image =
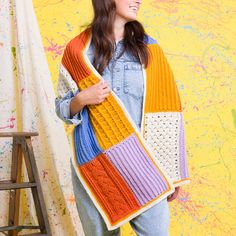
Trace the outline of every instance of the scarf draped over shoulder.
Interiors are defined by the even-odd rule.
[[[147,68],[142,67],[145,80],[145,90],[142,115],[141,133],[137,128],[123,104],[113,91],[101,104],[85,106],[81,111],[82,122],[73,128],[70,138],[73,154],[72,161],[78,177],[95,205],[101,214],[109,230],[117,228],[153,206],[175,191],[175,187],[190,183],[187,164],[181,101],[171,68],[161,48],[157,43],[152,44],[146,43],[150,52],[150,58]],[[87,29],[70,41],[67,45],[63,55],[58,84],[58,98],[62,97],[71,89],[74,93],[78,90],[83,91],[103,79],[90,62],[85,53],[91,41],[91,32]]]

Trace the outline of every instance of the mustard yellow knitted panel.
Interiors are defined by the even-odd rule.
[[[160,46],[156,44],[151,45],[147,45],[150,51],[150,60],[147,67],[146,72],[146,89],[148,92],[146,95],[146,99],[145,112],[149,113],[149,112],[172,111],[182,111],[179,95],[176,84],[174,78],[173,72]]]
[[[120,142],[129,136],[133,131],[134,133],[134,128],[130,124],[124,112],[111,93],[101,104],[95,105],[88,105],[89,112],[91,120],[92,125],[97,138],[99,144],[102,149],[107,149],[116,144]],[[101,81],[94,75],[90,75],[79,82],[78,87],[82,90],[87,88]]]

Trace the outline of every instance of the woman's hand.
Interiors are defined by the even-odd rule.
[[[179,186],[175,188],[175,192],[170,195],[167,197],[167,201],[172,201],[177,197],[180,187]]]
[[[77,94],[77,99],[83,106],[88,105],[98,104],[102,103],[109,94],[111,90],[108,85],[108,82],[106,81],[101,81],[94,85],[93,85]]]
[[[111,91],[110,87],[108,86],[108,82],[106,81],[101,81],[96,84],[91,86],[88,88],[81,91],[74,97],[73,98],[70,103],[70,114],[72,118],[76,113],[77,113],[86,105],[100,104],[100,103],[104,101]]]

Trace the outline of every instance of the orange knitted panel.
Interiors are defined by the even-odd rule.
[[[87,106],[89,110],[89,114],[94,131],[99,144],[102,149],[105,150],[127,138],[134,130],[134,129],[131,125],[126,117],[124,112],[114,97],[110,94],[101,104],[95,105],[89,105]],[[91,86],[99,82],[99,79],[95,76],[92,75],[84,79],[79,82],[79,89],[82,90]]]
[[[80,171],[83,177],[91,190],[97,199],[107,216],[113,224],[121,220],[132,212],[140,208],[140,205],[128,185],[121,176],[118,171],[109,160],[105,154],[102,153],[90,162],[81,166]]]
[[[86,63],[83,56],[82,51],[85,47],[88,42],[89,33],[89,29],[85,30],[80,34],[71,40],[67,45],[64,51],[62,61],[63,66],[67,69],[70,74],[77,84],[80,80],[81,80],[93,73]]]
[[[158,44],[147,45],[151,53],[150,60],[148,66],[146,70],[146,97],[145,112],[173,111],[182,111],[180,99],[177,87],[175,82],[173,73],[171,68],[162,50]],[[153,59],[158,63],[152,63]]]

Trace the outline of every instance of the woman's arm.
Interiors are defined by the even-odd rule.
[[[84,100],[83,96],[83,92],[79,92],[81,93],[76,93],[74,97],[70,100],[70,116],[74,116],[75,115],[80,111],[81,111],[86,104],[86,102]]]
[[[82,121],[82,117],[83,107],[84,106],[78,107],[78,103],[75,105],[76,98],[78,97],[80,92],[78,87],[74,80],[73,80],[71,76],[64,66],[61,63],[59,70],[59,74],[57,88],[57,96],[55,100],[55,111],[58,117],[66,123],[69,124],[79,125]]]
[[[69,90],[65,96],[61,98],[59,97],[58,96],[55,100],[55,109],[57,116],[67,124],[71,124],[78,125],[82,122],[82,115],[83,107],[80,108],[76,110],[75,107],[77,107],[77,104],[74,105],[72,113],[71,110],[72,102],[76,97],[79,93],[79,90],[74,94],[72,90]]]
[[[55,100],[56,113],[60,119],[62,119],[65,123],[70,124],[79,125],[82,121],[82,114],[84,106],[89,105],[98,104],[104,101],[104,99],[108,96],[111,91],[106,81],[101,81],[88,88],[83,90],[84,91],[80,91],[77,85],[65,67],[61,64],[60,66],[58,83],[57,88],[57,92],[58,96]]]

